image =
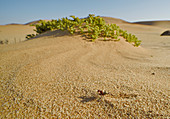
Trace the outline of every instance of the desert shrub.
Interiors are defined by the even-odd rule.
[[[28,39],[32,38],[36,36],[35,34],[29,34],[25,37]]]
[[[0,44],[8,44],[9,41],[7,40],[4,41],[0,40]]]
[[[0,39],[0,44],[4,44],[5,43],[1,40]]]
[[[89,14],[89,15],[87,18],[81,19],[77,17],[73,16],[69,16],[73,19],[64,18],[56,20],[48,21],[47,22],[42,20],[37,24],[35,25],[36,29],[35,30],[37,34],[40,34],[50,30],[55,30],[59,29],[63,31],[66,30],[68,30],[71,34],[78,33],[86,35],[86,36],[94,41],[99,37],[104,38],[104,40],[108,39],[108,38],[116,40],[120,40],[119,36],[125,38],[127,42],[131,43],[135,46],[139,46],[141,42],[135,35],[130,34],[125,31],[121,29],[115,24],[106,24],[103,18],[96,16],[92,14]],[[32,34],[30,35],[31,34],[27,35],[27,39],[34,37],[35,35]]]

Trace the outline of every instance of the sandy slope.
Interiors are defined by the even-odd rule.
[[[170,71],[170,37],[160,37],[160,33],[165,29],[152,26],[134,25],[122,23],[117,23],[120,27],[127,30],[132,33],[137,35],[142,41],[141,47],[136,48],[122,39],[118,42],[111,41],[103,42],[105,41],[88,42],[81,39],[85,39],[78,35],[71,36],[66,32],[57,31],[49,32],[37,38],[16,44],[6,45],[0,45],[0,73],[1,89],[0,112],[1,118],[12,118],[16,117],[21,118],[42,117],[49,118],[53,117],[64,118],[114,118],[127,117],[132,118],[136,117],[141,118],[147,117],[148,118],[163,118],[170,117],[169,112],[169,97]],[[106,90],[109,94],[102,96],[98,95],[96,90]]]
[[[168,21],[169,20],[165,21],[147,21],[135,22],[135,24],[149,25],[160,27],[168,29],[170,29],[170,20]]]
[[[2,42],[8,41],[7,45],[8,44],[13,44],[24,41],[25,40],[27,39],[25,38],[27,34],[32,34],[36,32],[33,31],[34,27],[32,26],[27,25],[23,25],[17,24],[19,25],[13,24],[15,25],[0,25],[0,41],[4,41]]]

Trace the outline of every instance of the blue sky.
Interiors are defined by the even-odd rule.
[[[80,17],[85,17],[89,14],[91,13],[102,16],[106,16],[118,18],[128,21],[133,22],[137,21],[158,20],[170,20],[170,0],[0,0],[0,25],[2,25],[10,23],[25,23],[36,20],[43,19],[56,19],[72,15],[74,15]]]

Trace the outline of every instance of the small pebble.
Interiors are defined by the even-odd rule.
[[[154,71],[152,74],[153,75],[155,75]]]

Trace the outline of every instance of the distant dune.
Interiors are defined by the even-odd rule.
[[[35,25],[41,20],[35,20],[37,21],[32,21],[28,23],[24,24],[27,25]],[[46,21],[52,21],[50,20],[43,20]]]
[[[36,27],[32,26],[19,24],[11,24],[9,25],[0,25],[0,41],[6,42],[7,40],[9,45],[10,44],[11,44],[19,42],[24,41],[27,39],[25,38],[27,34],[32,34],[36,32],[32,30]]]
[[[168,21],[146,21],[134,22],[136,24],[149,25],[160,27],[165,28],[169,28],[170,30],[170,20]]]
[[[127,23],[131,24],[129,23],[134,24],[148,25],[155,26],[165,28],[169,28],[170,30],[170,20],[160,21],[145,21],[133,22],[129,22],[121,19],[110,17],[101,17],[107,22],[105,23],[112,24],[110,23],[119,24],[129,24]],[[26,25],[33,25],[37,24],[40,20],[35,20],[37,21],[33,21],[25,24]],[[51,21],[49,20],[44,20],[47,21]]]
[[[5,25],[22,25],[24,24],[15,23],[12,23],[8,24]]]
[[[106,22],[107,23],[111,24],[109,23],[116,23],[114,24],[121,23],[130,23],[121,19],[110,17],[102,17]],[[37,24],[40,20],[35,20],[37,21],[33,21],[25,24],[26,25],[32,25],[33,23],[33,25]],[[49,20],[44,20],[47,21],[51,21]]]
[[[106,22],[106,23],[110,24],[111,23],[117,24],[124,23],[130,23],[121,19],[109,17],[102,17]]]

